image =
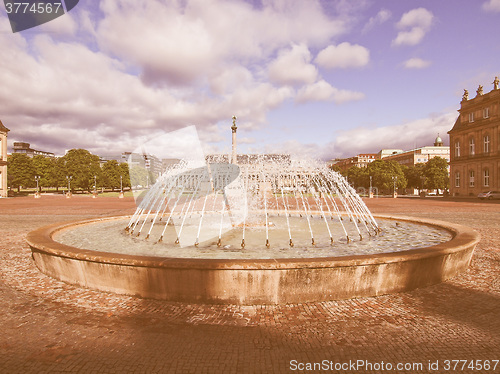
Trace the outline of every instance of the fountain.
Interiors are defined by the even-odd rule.
[[[258,303],[292,303],[377,295],[401,291],[439,282],[464,270],[469,263],[479,235],[465,227],[436,221],[383,217],[374,218],[362,200],[340,175],[324,167],[300,167],[262,160],[245,167],[224,163],[212,163],[202,167],[190,168],[189,163],[181,162],[165,172],[144,196],[132,217],[116,217],[47,227],[31,232],[28,238],[35,262],[41,271],[64,281],[102,290],[177,301],[253,304]],[[94,245],[88,241],[91,237],[100,238]]]
[[[353,236],[360,239],[378,234],[380,228],[362,200],[340,175],[328,169],[310,165],[306,168],[285,166],[281,163],[258,161],[254,164],[240,168],[234,164],[213,163],[201,168],[191,168],[184,161],[173,166],[163,174],[141,202],[125,230],[137,237],[144,235],[146,240],[154,237],[159,242],[163,242],[169,224],[177,227],[174,244],[199,246],[203,237],[210,242],[218,231],[217,246],[221,247],[223,243],[222,233],[239,228],[241,235],[241,248],[245,248],[245,235],[248,229],[263,228],[265,232],[265,239],[261,241],[267,248],[271,247],[270,228],[276,233],[281,230],[287,231],[286,241],[290,247],[294,247],[296,230],[292,230],[292,216],[304,217],[310,238],[309,245],[316,246],[317,237],[313,226],[323,226],[321,237],[327,234],[328,244],[334,244],[334,220],[342,234],[342,239],[349,243]],[[276,228],[276,222],[270,222],[269,217],[282,217],[283,224]],[[182,236],[183,230],[188,227],[197,232]],[[312,225],[311,221],[316,217],[320,220],[320,224]],[[280,248],[284,243],[277,243]]]
[[[104,218],[43,227],[30,233],[27,238],[36,265],[44,273],[67,282],[104,291],[175,301],[217,303],[259,304],[296,303],[380,295],[408,290],[441,282],[467,269],[479,238],[478,234],[467,227],[444,222],[403,217],[373,216],[360,197],[342,176],[323,165],[312,162],[296,163],[276,155],[260,155],[238,165],[223,160],[209,159],[204,163],[181,160],[165,170],[150,189],[139,197],[137,208],[133,216]],[[237,161],[233,146],[233,162]]]

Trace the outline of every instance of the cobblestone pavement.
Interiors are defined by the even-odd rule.
[[[131,199],[75,197],[67,200],[60,196],[45,196],[36,200],[31,197],[0,199],[0,373],[59,373],[68,372],[103,373],[247,373],[297,372],[300,364],[330,361],[335,373],[372,372],[388,372],[388,364],[393,365],[392,372],[473,373],[500,372],[500,367],[477,370],[457,365],[455,371],[446,369],[446,360],[500,360],[500,204],[445,201],[441,199],[374,199],[366,201],[374,213],[387,213],[436,218],[474,227],[482,236],[469,270],[447,282],[414,291],[380,297],[293,305],[267,306],[244,306],[194,305],[136,298],[92,291],[66,284],[43,275],[35,267],[24,239],[28,232],[43,225],[65,220],[132,213],[135,205]],[[398,370],[396,363],[414,365]],[[429,370],[429,364],[437,365],[439,370]],[[344,364],[344,369],[335,370],[335,365]],[[352,364],[361,359],[356,371]]]

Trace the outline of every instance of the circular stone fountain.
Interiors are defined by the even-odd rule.
[[[231,164],[218,163],[201,166],[182,162],[168,169],[142,198],[135,213],[132,217],[111,217],[44,227],[30,233],[27,238],[35,263],[42,272],[63,281],[100,290],[151,298],[188,302],[251,304],[298,303],[380,295],[408,290],[440,282],[466,270],[480,236],[475,231],[463,226],[432,220],[385,216],[373,217],[362,200],[340,175],[324,167],[304,167],[261,159],[241,167]]]

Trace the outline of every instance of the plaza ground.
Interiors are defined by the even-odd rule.
[[[392,372],[475,373],[500,372],[500,362],[493,372],[494,360],[500,360],[500,204],[473,200],[448,202],[442,198],[384,198],[365,200],[372,212],[433,218],[470,226],[483,236],[477,247],[469,270],[444,283],[395,295],[316,303],[272,306],[195,305],[144,299],[98,292],[69,285],[41,274],[32,262],[30,250],[24,239],[28,232],[43,225],[62,221],[132,213],[136,207],[130,198],[76,196],[70,200],[57,195],[52,196],[0,199],[0,373],[54,373],[73,372],[96,373],[284,373],[299,372],[303,365],[329,361],[332,365],[344,364],[343,369],[331,372],[387,372],[388,364],[392,365]],[[453,360],[474,360],[474,369],[457,365],[454,370],[447,370],[446,359],[453,369]],[[478,370],[477,360],[490,360],[492,368]],[[437,363],[439,370],[429,370],[429,363]],[[355,361],[366,366],[345,366]],[[400,370],[396,370],[396,364],[408,364]]]

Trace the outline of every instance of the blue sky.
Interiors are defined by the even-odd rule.
[[[438,133],[448,142],[447,131],[453,126],[464,88],[474,97],[479,83],[489,92],[495,76],[500,75],[500,0],[411,1],[401,0],[288,0],[239,1],[235,0],[120,0],[82,1],[71,12],[42,26],[12,34],[4,8],[0,4],[0,48],[4,52],[0,62],[0,119],[10,129],[9,142],[26,141],[37,149],[63,154],[66,149],[82,147],[102,156],[136,149],[137,143],[194,124],[206,153],[230,152],[231,116],[238,116],[239,152],[285,152],[322,158],[347,157],[363,152],[377,152],[382,148],[409,148],[431,144]]]

